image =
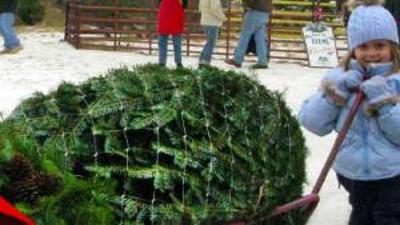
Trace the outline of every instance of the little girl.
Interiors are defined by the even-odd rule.
[[[167,65],[166,64],[168,51],[168,41],[169,35],[172,35],[173,44],[174,48],[175,62],[178,68],[182,67],[181,44],[182,40],[181,35],[183,33],[184,25],[184,8],[187,4],[187,0],[161,0],[160,5],[158,17],[159,53],[159,64],[163,66]]]
[[[338,131],[342,128],[344,122],[355,99],[356,92],[359,90],[365,93],[366,98],[355,117],[335,161],[334,166],[339,182],[349,192],[349,201],[353,208],[348,225],[400,225],[400,82],[400,50],[396,24],[392,15],[381,5],[381,1],[375,0],[364,0],[362,4],[353,10],[348,23],[348,42],[350,51],[340,67],[329,71],[322,80],[319,91],[304,102],[299,114],[300,121],[305,128],[318,135],[326,135],[333,130]]]

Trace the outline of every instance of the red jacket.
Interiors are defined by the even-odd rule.
[[[3,198],[0,195],[0,225],[34,225],[34,222],[30,219],[24,215],[22,214],[9,203]]]
[[[183,6],[180,2],[179,0],[161,0],[158,17],[158,34],[163,35],[172,35],[181,34],[183,33],[184,25],[184,11]]]

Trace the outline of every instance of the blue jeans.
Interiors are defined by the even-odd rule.
[[[168,48],[168,35],[159,35],[158,42],[159,40],[159,64],[165,65],[167,60]],[[175,62],[177,64],[181,64],[182,62],[181,49],[181,44],[182,40],[181,35],[173,35],[172,37],[174,50]]]
[[[254,34],[256,44],[256,48],[258,60],[257,63],[260,64],[267,64],[267,56],[266,33],[266,24],[268,21],[268,13],[259,11],[252,10],[245,13],[244,23],[241,30],[240,35],[239,41],[235,49],[234,56],[234,61],[240,64],[243,62],[246,50],[250,39],[252,34]]]
[[[205,45],[200,55],[199,62],[199,64],[210,64],[212,55],[213,53],[215,44],[218,37],[219,27],[217,26],[203,26],[204,30],[205,31],[207,40]]]
[[[4,12],[6,13],[0,13],[0,33],[3,37],[4,39],[4,47],[7,49],[11,49],[20,46],[20,41],[17,36],[14,27],[15,20],[15,16],[14,13]]]

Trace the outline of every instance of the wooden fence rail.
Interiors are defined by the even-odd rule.
[[[78,49],[97,49],[119,51],[140,51],[146,54],[153,54],[158,51],[157,28],[158,0],[146,0],[148,7],[125,7],[120,5],[120,0],[113,0],[111,5],[98,5],[91,3],[84,3],[80,0],[69,0],[66,12],[65,39]],[[269,54],[271,59],[296,60],[307,61],[307,56],[301,31],[301,27],[312,21],[312,12],[290,12],[279,10],[272,10],[270,19],[266,31],[270,40]],[[243,11],[233,0],[225,0],[223,3],[227,17],[221,29],[220,37],[215,48],[215,57],[226,58],[231,57],[238,39],[242,21]],[[203,31],[199,23],[200,15],[197,9],[197,1],[191,1],[185,12],[185,31],[182,35],[183,39],[182,52],[188,56],[198,55],[202,49],[205,39]],[[338,14],[330,12],[324,15],[327,24],[331,25],[334,29],[337,41],[338,55],[343,55],[347,48],[343,34],[343,27]],[[273,5],[286,4],[293,4],[293,1],[286,1],[274,0]],[[300,3],[309,6],[309,2],[295,1]],[[332,5],[326,4],[322,7],[332,7]],[[246,59],[254,60],[253,56]]]

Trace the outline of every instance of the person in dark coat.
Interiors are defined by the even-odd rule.
[[[399,37],[400,35],[400,0],[386,0],[384,7],[392,14],[395,19],[397,23]]]
[[[184,29],[184,9],[187,5],[187,1],[181,0],[161,0],[160,3],[158,18],[158,29],[159,51],[159,65],[165,66],[166,65],[168,49],[168,41],[170,34],[172,37],[174,49],[175,61],[178,68],[182,67],[181,44],[182,40],[181,35]]]
[[[342,11],[344,3],[345,3],[345,0],[335,0],[336,2],[336,7],[337,11]]]
[[[19,52],[22,48],[20,41],[17,36],[14,27],[15,19],[15,15],[17,4],[17,0],[1,0],[0,3],[0,33],[4,40],[4,48],[0,53],[1,54],[11,54]]]
[[[245,53],[246,53],[246,55],[252,54],[256,56],[257,55],[256,44],[254,35],[252,35],[250,39]]]

